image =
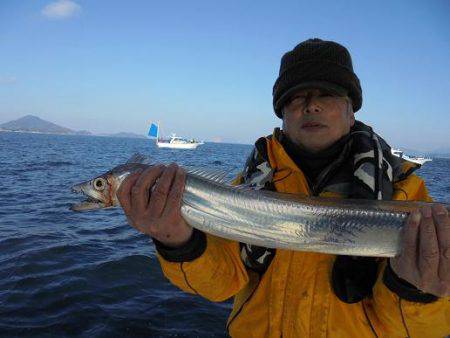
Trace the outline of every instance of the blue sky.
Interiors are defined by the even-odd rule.
[[[278,73],[280,57],[299,42],[311,37],[335,40],[346,46],[352,54],[355,71],[361,80],[364,102],[356,117],[371,125],[391,143],[396,146],[428,150],[450,146],[450,1],[414,1],[225,1],[68,1],[15,1],[2,0],[0,7],[0,124],[30,113],[73,129],[85,129],[95,132],[113,132],[124,131],[145,133],[151,120],[161,121],[163,133],[175,132],[180,135],[209,140],[250,143],[281,124],[272,111],[272,87]]]

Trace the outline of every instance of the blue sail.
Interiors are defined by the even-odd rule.
[[[158,126],[154,123],[152,123],[149,130],[148,135],[150,137],[156,137],[154,138],[158,137]]]

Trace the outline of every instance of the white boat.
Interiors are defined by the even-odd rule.
[[[166,140],[159,137],[159,125],[155,123],[152,123],[149,130],[148,135],[151,138],[155,138],[155,142],[158,147],[161,148],[184,149],[196,149],[200,145],[204,144],[204,142],[199,142],[193,139],[189,140],[181,137],[179,137],[174,134],[172,134],[170,139]]]
[[[429,162],[433,160],[431,158],[419,157],[409,156],[407,155],[402,151],[401,150],[392,148],[391,151],[392,154],[399,157],[411,162],[416,163],[422,165],[427,162]]]

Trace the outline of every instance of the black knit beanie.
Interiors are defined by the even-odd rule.
[[[347,95],[351,98],[354,112],[358,111],[361,107],[362,103],[362,91],[359,80],[353,70],[351,57],[348,51],[344,46],[332,41],[326,41],[317,38],[304,41],[297,45],[293,50],[288,52],[282,57],[280,67],[279,76],[274,85],[273,90],[273,104],[276,115],[282,119],[282,111],[283,107],[290,97],[296,91],[301,89],[316,88],[328,90],[343,96]]]

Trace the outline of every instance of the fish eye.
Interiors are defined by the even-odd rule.
[[[106,180],[102,178],[98,178],[94,180],[93,185],[95,189],[100,191],[105,189],[106,185]]]

